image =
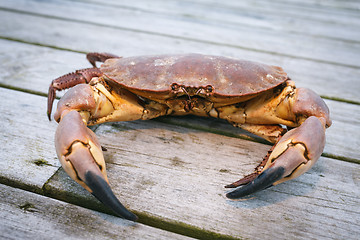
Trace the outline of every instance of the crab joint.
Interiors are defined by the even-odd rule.
[[[99,156],[95,157],[94,156],[94,146],[92,147],[90,146],[94,144],[90,142],[89,145],[83,143],[76,140],[71,146],[67,155],[63,156],[65,158],[60,160],[64,169],[72,179],[73,179],[77,182],[83,187],[90,192],[92,192],[91,188],[88,187],[85,180],[86,178],[85,176],[88,171],[95,172],[102,175],[105,180],[108,181],[106,176],[105,163],[100,155],[95,153],[95,154]],[[95,148],[95,152],[97,151]]]

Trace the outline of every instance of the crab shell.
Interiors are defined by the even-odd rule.
[[[161,100],[177,97],[182,94],[197,95],[206,99],[218,105],[226,105],[247,100],[255,97],[259,94],[280,85],[289,79],[281,67],[268,65],[247,61],[215,56],[208,56],[197,54],[189,54],[185,55],[171,55],[149,56],[122,58],[114,58],[106,60],[99,70],[110,80],[114,81],[122,87],[138,95],[155,101],[162,102]],[[180,88],[184,88],[182,91],[178,90]]]

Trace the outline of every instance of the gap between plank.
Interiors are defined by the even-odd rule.
[[[280,56],[286,57],[294,59],[300,59],[309,61],[314,62],[323,63],[337,66],[341,66],[350,68],[355,69],[359,69],[360,67],[355,65],[338,63],[336,62],[317,59],[306,57],[301,57],[293,55],[270,51],[263,50],[241,46],[237,45],[205,40],[193,38],[174,35],[170,34],[160,33],[143,30],[121,27],[108,25],[100,23],[92,22],[81,20],[73,19],[64,17],[60,17],[43,14],[36,13],[8,8],[0,7],[0,11],[5,11],[34,16],[55,19],[57,20],[73,22],[102,27],[132,32],[158,36],[194,42],[208,44],[218,46],[230,47],[233,48],[246,50],[250,51],[263,53]],[[39,43],[33,43],[36,45],[42,46],[46,46]],[[0,36],[0,39],[7,39],[7,37]],[[63,49],[55,46],[48,46],[53,47],[57,49]],[[14,40],[16,38],[8,38]],[[23,42],[22,39],[18,41]],[[78,53],[79,51],[74,50]]]
[[[17,42],[21,43],[26,44],[43,47],[59,50],[84,54],[87,54],[88,52],[66,48],[58,47],[53,45],[43,44],[35,42],[27,41],[20,39],[8,37],[5,37],[0,35],[0,39],[5,40]],[[23,88],[11,86],[6,84],[0,83],[0,87],[7,88],[20,91],[34,94],[42,96],[47,96],[47,94],[40,92]],[[321,98],[335,101],[340,102],[342,102],[356,105],[360,105],[360,102],[352,100],[337,97],[333,97],[324,95],[320,95]]]
[[[60,166],[57,171],[45,182],[41,189],[0,176],[0,183],[8,186],[24,190],[30,192],[75,205],[96,211],[115,216],[114,214],[97,200],[94,197],[94,201],[89,201],[86,197],[67,195],[67,193],[57,192],[53,191],[57,189],[48,188],[47,185],[58,173],[61,168]],[[139,218],[138,223],[146,225],[152,227],[170,232],[198,239],[206,239],[213,240],[211,239],[230,240],[239,239],[231,236],[205,230],[182,222],[172,221],[167,221],[157,217],[151,216],[142,212],[134,211],[134,213],[138,215]]]
[[[217,233],[202,229],[182,222],[172,221],[167,221],[161,218],[153,216],[137,211],[130,209],[133,212],[139,217],[138,222],[139,223],[159,229],[198,239],[206,239],[213,240],[211,239],[229,240],[238,239],[231,236]],[[56,177],[61,168],[60,166],[59,169],[46,181],[42,187],[42,191],[41,193],[45,196],[69,203],[89,209],[115,216],[113,212],[102,204],[97,199],[93,198],[93,201],[89,201],[86,197],[75,195],[69,195],[66,191],[64,194],[55,189],[48,185],[54,177]]]
[[[154,14],[166,16],[171,16],[169,17],[173,16],[164,12],[156,12],[153,10],[149,10],[145,8],[127,6],[127,5],[114,4],[112,3],[99,2],[96,0],[85,1],[83,0],[74,0],[80,3],[92,4],[96,6],[97,5],[106,6],[114,8],[124,9],[134,11],[139,11],[150,14]],[[341,38],[326,36],[322,35],[310,34],[308,36],[339,41],[358,44],[360,41]],[[200,18],[195,15],[189,15],[185,13],[183,14],[177,14],[177,16],[181,17],[185,17],[197,20],[200,20],[215,21],[215,20],[208,18]],[[241,23],[236,22],[232,22],[222,21],[222,23],[228,23],[232,25],[240,25],[248,27],[253,27],[253,26]],[[301,35],[301,32],[286,30],[285,33],[290,33],[294,34]],[[268,30],[269,28],[266,27],[256,26],[257,28],[262,29]],[[203,4],[205,3],[201,3],[199,4]]]

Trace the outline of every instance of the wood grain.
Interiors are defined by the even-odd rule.
[[[41,192],[41,188],[60,166],[56,154],[53,150],[55,128],[57,124],[53,121],[49,122],[46,118],[45,114],[38,107],[46,105],[46,98],[11,90],[0,88],[0,95],[2,99],[0,106],[0,112],[5,114],[0,114],[0,160],[0,170],[1,182],[10,184],[37,192]]]
[[[199,41],[212,42],[221,45],[225,45],[285,56],[290,56],[294,58],[300,58],[311,59],[318,62],[323,61],[337,65],[347,65],[359,67],[360,66],[355,60],[360,47],[358,44],[346,43],[328,38],[315,38],[307,34],[296,34],[289,31],[285,36],[279,35],[279,31],[272,29],[247,27],[246,25],[237,25],[231,27],[227,25],[210,24],[205,21],[187,21],[171,16],[163,15],[146,11],[139,13],[131,9],[111,6],[104,4],[90,4],[74,1],[52,1],[48,3],[41,3],[42,7],[35,1],[30,2],[26,0],[26,5],[20,2],[17,4],[4,2],[4,6],[19,10],[43,15],[53,18],[69,19],[75,22],[78,21],[93,24],[99,24],[118,29],[130,30],[168,36],[181,39],[191,39]],[[147,19],[153,19],[150,24]],[[173,26],[178,26],[175,32]],[[296,40],[296,47],[293,45]],[[96,13],[96,21],[94,16]]]
[[[0,231],[0,238],[5,239],[120,239],[191,239],[184,236],[164,231],[137,223],[137,224],[120,218],[87,209],[22,190],[4,185],[0,184],[0,195],[1,199],[0,206],[0,214],[1,218]]]

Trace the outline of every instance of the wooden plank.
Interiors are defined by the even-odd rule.
[[[196,21],[208,24],[219,25],[233,26],[235,28],[241,25],[250,26],[256,28],[263,28],[272,30],[274,32],[280,32],[284,34],[291,33],[297,33],[315,37],[336,39],[344,41],[348,41],[359,42],[360,34],[357,30],[359,26],[358,17],[359,8],[357,8],[354,2],[352,8],[348,1],[345,5],[343,1],[337,3],[329,4],[330,1],[313,3],[297,2],[292,3],[279,1],[228,1],[224,2],[214,1],[165,1],[161,0],[147,1],[122,1],[110,0],[105,3],[114,7],[130,9],[136,12],[154,13],[183,19],[185,21]],[[104,3],[98,0],[79,0],[83,2],[100,4],[104,5]]]
[[[296,239],[325,238],[356,239],[359,234],[359,202],[360,192],[359,187],[360,165],[325,158],[321,158],[312,170],[295,180],[284,183],[255,194],[243,201],[231,201],[226,199],[224,185],[242,176],[251,170],[266,152],[269,146],[246,141],[149,121],[142,122],[136,121],[101,125],[96,131],[101,142],[108,150],[105,154],[107,165],[109,180],[114,191],[125,204],[143,216],[161,218],[165,221],[185,223],[204,230],[241,238],[261,239],[265,237],[271,239],[284,238],[289,235]],[[61,171],[44,187],[49,195],[61,192],[69,192],[83,201],[91,201],[78,185],[70,183],[70,179]]]
[[[83,54],[57,50],[9,41],[0,40],[0,83],[15,87],[23,88],[47,94],[48,86],[51,80],[68,72],[72,72],[73,70],[83,68],[89,65],[86,60]],[[325,150],[327,153],[337,155],[348,158],[360,159],[360,154],[358,150],[360,146],[359,139],[357,135],[360,126],[359,105],[349,104],[334,101],[326,100],[331,110],[334,123],[332,127],[328,129],[327,138],[327,144]],[[222,131],[228,134],[247,136],[243,131],[234,128],[224,121],[215,121],[212,119],[201,120],[198,118],[192,121],[188,119],[176,118],[171,121],[176,124],[187,124],[199,128],[207,129],[211,131]],[[45,103],[39,111],[41,113],[45,113]],[[345,139],[352,139],[351,144]],[[19,59],[25,59],[20,62]]]
[[[276,0],[276,2],[282,3],[286,3],[291,2],[298,5],[302,5],[314,7],[323,7],[332,8],[349,11],[358,12],[360,9],[360,2],[356,0],[331,0],[326,1],[310,0],[303,1],[293,0],[285,0],[287,1],[281,0]]]
[[[207,54],[221,55],[251,60],[264,63],[282,66],[297,83],[299,87],[309,87],[322,95],[333,97],[342,98],[354,101],[360,102],[360,97],[358,93],[358,77],[360,70],[346,67],[314,62],[299,59],[295,59],[230,47],[192,41],[123,30],[88,24],[64,21],[59,20],[2,11],[0,18],[5,24],[0,25],[0,36],[5,37],[14,38],[37,43],[47,45],[82,51],[102,51],[112,52],[124,56],[130,56],[152,54],[195,52]],[[9,53],[3,59],[7,65],[13,60],[16,64],[18,59],[10,58],[12,54],[7,50],[12,44],[5,42],[2,48]],[[10,74],[17,75],[16,69],[9,69]],[[84,62],[84,67],[90,66]],[[66,72],[75,70],[70,68]],[[47,25],[41,24],[46,21]],[[51,64],[47,59],[46,63]],[[51,59],[52,62],[58,59]],[[29,60],[27,64],[32,64]],[[46,33],[46,35],[37,32]],[[67,59],[71,62],[73,59]]]
[[[57,17],[74,21],[78,21],[109,26],[116,28],[130,29],[145,32],[149,32],[157,34],[170,36],[181,39],[193,39],[199,41],[212,42],[221,45],[229,45],[240,48],[263,52],[275,55],[286,56],[291,56],[291,58],[300,58],[329,63],[345,66],[360,67],[360,63],[356,60],[360,51],[360,45],[355,43],[339,41],[332,39],[310,37],[304,34],[297,34],[289,32],[285,35],[280,34],[272,30],[243,26],[231,27],[227,27],[226,24],[218,25],[205,24],[199,21],[184,21],[180,19],[144,12],[140,15],[130,9],[116,8],[102,4],[88,4],[79,2],[53,1],[44,3],[40,3],[36,1],[31,2],[27,1],[14,3],[13,1],[7,0],[2,6],[18,10],[39,14],[44,14],[50,18]],[[177,31],[173,31],[175,25]]]
[[[54,136],[56,125],[55,121],[49,122],[46,118],[46,114],[38,106],[46,106],[46,98],[11,90],[0,88],[0,95],[2,99],[0,106],[0,112],[5,114],[0,114],[0,153],[0,179],[1,183],[10,184],[37,192],[41,192],[41,188],[50,177],[56,172],[60,165],[57,159],[56,153],[53,151],[54,147]]]
[[[0,214],[1,218],[0,229],[0,238],[3,239],[119,239],[190,239],[186,237],[137,223],[134,223],[120,218],[90,210],[33,193],[0,184]]]
[[[246,11],[265,14],[277,14],[280,16],[289,16],[294,19],[307,19],[315,22],[326,22],[336,24],[340,23],[344,25],[349,24],[354,26],[359,25],[358,19],[360,19],[356,9],[340,8],[327,8],[323,6],[327,4],[321,4],[311,5],[304,3],[300,1],[289,1],[279,0],[270,2],[265,0],[249,1],[239,1],[233,0],[229,1],[221,2],[220,5],[224,7],[236,9],[238,8],[242,9]],[[202,2],[209,5],[219,3],[215,0],[199,0]],[[348,5],[344,1],[340,1],[343,7]]]
[[[327,104],[331,110],[331,116],[333,120],[333,125],[327,130],[326,135],[327,139],[327,143],[324,151],[327,153],[334,153],[337,155],[351,158],[355,159],[360,160],[360,155],[359,150],[355,150],[360,147],[360,105],[346,104],[335,101],[326,100]],[[356,146],[355,148],[348,146]]]

